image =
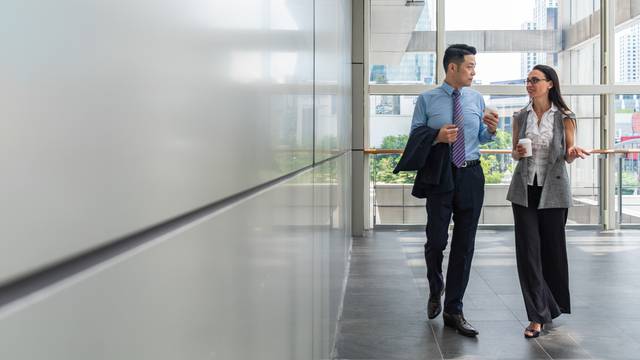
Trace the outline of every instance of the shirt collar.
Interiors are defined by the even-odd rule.
[[[452,96],[453,91],[455,90],[452,86],[445,82],[442,83],[441,88],[450,96]],[[461,91],[463,89],[460,89],[460,93]]]
[[[552,102],[551,107],[548,111],[552,112],[550,113],[554,113],[559,110],[557,108]],[[531,100],[528,105],[526,109],[528,111],[533,111],[533,103]]]

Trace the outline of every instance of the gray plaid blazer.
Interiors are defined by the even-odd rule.
[[[563,119],[568,117],[574,119],[576,118],[574,113],[565,114],[561,111],[556,111],[554,119],[553,137],[550,146],[549,160],[546,177],[544,182],[538,209],[555,208],[568,208],[572,206],[572,199],[569,178],[565,161],[566,148],[564,132],[564,126]],[[531,157],[520,159],[513,174],[507,196],[507,200],[515,204],[523,206],[528,206],[527,186],[528,180],[528,161],[532,161]],[[517,125],[518,135],[518,139],[525,137],[526,132],[527,118],[529,113],[525,108],[513,114],[513,125]]]

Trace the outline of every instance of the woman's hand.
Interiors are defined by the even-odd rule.
[[[567,162],[570,163],[574,160],[579,157],[579,158],[583,159],[590,155],[590,152],[577,146],[573,146],[567,149],[566,158]]]
[[[526,148],[521,144],[517,144],[515,150],[512,151],[512,156],[515,160],[519,160],[520,159],[525,155],[526,155]]]

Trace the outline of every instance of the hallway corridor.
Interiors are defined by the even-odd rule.
[[[444,326],[441,315],[429,321],[426,316],[426,304],[428,293],[423,252],[424,232],[378,231],[365,238],[354,239],[350,270],[334,355],[335,359],[605,359],[636,359],[640,351],[640,341],[637,336],[640,331],[640,268],[636,265],[640,254],[640,232],[633,230],[621,232],[603,232],[583,230],[568,230],[567,234],[573,314],[558,317],[538,339],[528,340],[523,337],[523,328],[528,324],[517,277],[512,230],[486,230],[478,232],[471,276],[464,300],[465,317],[481,332],[477,338],[467,338]],[[447,250],[444,267],[446,271]]]

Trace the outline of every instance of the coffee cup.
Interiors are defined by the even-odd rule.
[[[526,153],[522,156],[524,157],[528,157],[532,156],[532,143],[531,139],[525,138],[521,138],[523,139],[519,139],[518,144],[521,144],[526,149]]]
[[[491,114],[499,115],[498,110],[496,108],[490,107],[485,107],[485,112]]]

